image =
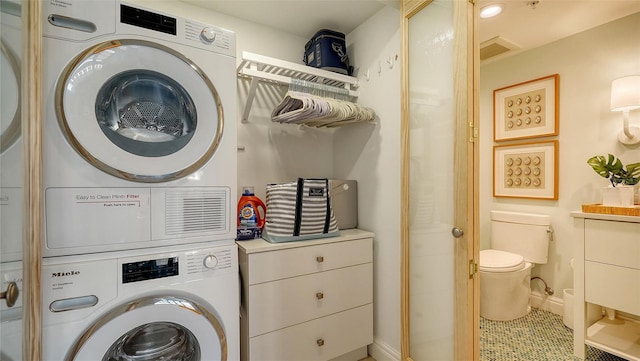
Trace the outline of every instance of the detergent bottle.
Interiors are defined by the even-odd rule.
[[[237,240],[245,240],[249,239],[260,238],[262,234],[262,230],[265,222],[266,208],[265,204],[256,196],[255,196],[253,187],[243,187],[243,192],[238,203],[237,236]]]

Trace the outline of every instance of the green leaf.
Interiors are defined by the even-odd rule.
[[[610,174],[609,170],[606,166],[606,161],[605,157],[601,156],[595,156],[593,157],[588,159],[587,163],[591,166],[596,173],[605,178],[609,178],[609,174]]]
[[[632,185],[638,184],[640,181],[640,163],[631,163],[633,164],[628,164],[626,167],[627,175],[625,179],[625,184]]]
[[[634,163],[627,165],[626,170],[620,159],[609,153],[607,156],[595,156],[588,159],[587,162],[597,174],[605,178],[609,179],[611,183],[614,187],[618,184],[636,185],[640,180],[640,163]]]

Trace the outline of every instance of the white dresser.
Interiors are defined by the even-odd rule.
[[[275,360],[279,361],[328,360],[338,358],[342,360],[356,360],[367,356],[366,346],[373,341],[373,233],[355,229],[342,230],[339,237],[273,244],[263,240],[238,241],[241,278],[241,360]]]
[[[575,290],[574,321],[574,355],[582,359],[585,357],[585,345],[589,345],[629,360],[640,361],[640,285],[640,217],[624,216],[577,212],[571,212],[574,219],[574,286]],[[587,317],[585,302],[616,310],[617,314],[614,320],[604,317],[592,324]]]

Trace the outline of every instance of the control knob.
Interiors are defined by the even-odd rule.
[[[216,256],[211,254],[209,255],[208,255],[204,258],[203,263],[204,267],[208,269],[214,269],[216,268],[218,264],[218,260]]]
[[[216,37],[216,33],[213,28],[209,27],[206,27],[201,30],[200,36],[203,41],[209,44],[213,43],[214,42]]]

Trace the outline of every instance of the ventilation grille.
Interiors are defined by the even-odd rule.
[[[191,191],[183,192],[167,193],[165,201],[165,233],[168,235],[177,235],[207,232],[218,233],[227,231],[227,223],[228,211],[226,208],[227,200],[225,191]]]
[[[504,39],[499,37],[495,37],[480,44],[480,60],[482,61],[513,50],[519,49],[520,47]]]

